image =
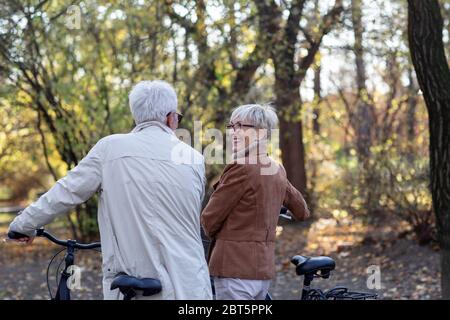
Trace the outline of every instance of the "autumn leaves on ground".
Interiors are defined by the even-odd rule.
[[[343,219],[323,218],[299,224],[287,224],[281,220],[278,229],[276,259],[277,276],[271,287],[271,293],[274,299],[300,299],[302,279],[295,274],[294,268],[289,261],[294,254],[311,255],[328,255],[336,260],[336,268],[329,279],[315,279],[312,286],[324,289],[329,289],[335,286],[345,286],[356,291],[376,292],[381,299],[436,299],[440,298],[439,255],[434,243],[423,246],[418,245],[411,235],[398,230],[406,230],[401,222],[387,217],[380,217],[378,222],[369,226],[358,219]],[[38,238],[32,246],[25,246],[9,242],[2,242],[0,260],[3,272],[0,281],[0,299],[49,299],[46,279],[47,265],[54,254],[61,250],[55,245],[51,244],[45,239]],[[74,299],[101,299],[101,253],[93,251],[78,251],[76,255],[76,264],[82,268],[81,290],[76,290],[72,293]],[[367,289],[368,266],[379,266],[381,273],[381,289],[371,290]],[[56,288],[55,274],[64,254],[60,254],[50,266],[50,287],[54,295]],[[1,214],[0,235],[4,238],[8,223],[13,215]],[[55,222],[49,229],[61,238],[68,237],[69,233]],[[387,223],[386,219],[392,220]]]

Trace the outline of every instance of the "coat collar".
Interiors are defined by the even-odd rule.
[[[168,127],[162,123],[157,121],[146,121],[136,125],[136,127],[132,129],[131,133],[134,133],[139,132],[146,129],[150,127],[158,127],[164,131],[170,134],[175,135],[175,133]]]
[[[267,145],[268,141],[265,139],[260,139],[262,140],[257,140],[244,149],[233,153],[233,158],[235,161],[242,160],[249,158],[259,158],[260,156],[264,156],[268,155],[267,150]]]

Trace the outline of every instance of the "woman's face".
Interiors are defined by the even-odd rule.
[[[236,118],[231,121],[227,127],[231,130],[231,136],[232,140],[233,152],[236,152],[244,149],[253,143],[257,139],[257,135],[256,130],[254,125],[248,121],[243,120]]]

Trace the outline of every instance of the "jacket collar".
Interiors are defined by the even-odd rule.
[[[244,149],[233,153],[233,159],[236,160],[240,159],[242,160],[247,158],[252,159],[256,159],[260,157],[261,156],[266,156],[267,154],[267,142],[269,142],[265,139],[260,139],[262,140],[257,140]]]
[[[162,123],[157,121],[146,121],[136,125],[136,127],[132,129],[131,133],[134,133],[139,132],[146,129],[150,127],[158,127],[164,131],[170,134],[175,135],[175,133],[168,127]]]

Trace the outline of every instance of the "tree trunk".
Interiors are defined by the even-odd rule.
[[[280,139],[280,147],[282,151],[282,161],[286,169],[287,176],[290,177],[290,182],[307,198],[307,191],[306,184],[307,180],[305,162],[305,154],[303,142],[303,136],[302,121],[295,122],[287,121],[280,119],[280,130],[281,134]]]
[[[357,141],[356,146],[359,162],[364,164],[370,155],[370,147],[372,143],[372,126],[373,122],[368,95],[368,91],[366,85],[366,74],[364,57],[363,38],[362,11],[361,4],[361,0],[352,0],[352,19],[354,38],[354,47],[353,49],[355,57],[356,71],[357,97],[357,106],[355,127]]]
[[[445,55],[442,37],[443,23],[438,0],[408,0],[408,37],[411,56],[420,87],[423,93],[429,116],[430,144],[430,168],[431,190],[440,246],[441,250],[441,282],[443,299],[450,299],[450,90],[450,72]]]
[[[314,71],[314,93],[313,114],[313,131],[314,135],[320,135],[320,121],[319,123],[320,112],[319,105],[322,99],[321,92],[321,69],[320,65],[321,64],[317,65]]]
[[[313,136],[312,143],[315,144],[320,140],[320,124],[319,120],[320,112],[319,106],[322,100],[321,79],[321,70],[320,61],[317,61],[314,70],[314,89],[313,112],[312,126]],[[310,200],[309,205],[311,214],[313,215],[318,203],[319,197],[315,191],[317,183],[318,171],[318,163],[317,159],[313,159],[310,163],[311,168],[310,181],[309,190],[310,188]],[[316,3],[316,9],[318,4]]]
[[[298,86],[288,86],[281,78],[276,78],[276,105],[280,113],[280,146],[282,153],[282,161],[288,177],[290,181],[302,194],[306,196],[307,187],[305,160],[305,153],[303,141],[303,126],[300,118],[301,100]]]
[[[374,189],[364,187],[375,183],[369,160],[371,156],[371,152],[370,148],[373,142],[374,120],[373,114],[371,110],[372,106],[366,84],[366,69],[364,57],[363,36],[364,27],[362,21],[362,0],[352,0],[352,21],[354,37],[354,43],[353,50],[355,57],[356,73],[357,95],[355,118],[353,124],[356,134],[356,149],[359,165],[361,169],[359,173],[360,188],[359,188],[361,197],[364,199],[365,207],[370,215],[372,215],[377,206],[377,197],[374,193]]]
[[[413,70],[410,66],[408,69],[408,77],[409,81],[408,88],[408,96],[407,100],[408,104],[407,117],[406,121],[407,125],[407,139],[408,143],[407,150],[407,159],[410,164],[412,164],[414,160],[414,152],[416,121],[416,114],[418,95],[418,90],[416,80],[413,74]]]
[[[297,61],[296,50],[300,28],[300,22],[303,12],[305,1],[301,0],[292,1],[287,20],[285,24],[277,23],[282,21],[282,11],[275,1],[255,1],[261,21],[260,28],[267,34],[271,34],[275,42],[271,45],[267,46],[270,50],[275,72],[275,99],[280,119],[280,144],[283,162],[289,179],[293,185],[307,197],[306,190],[307,185],[305,163],[305,152],[303,142],[303,136],[301,116],[301,107],[300,86],[305,77],[307,71],[313,62],[324,35],[328,33],[342,12],[342,0],[336,0],[334,7],[321,17],[321,23],[316,37],[311,37],[308,31],[304,36],[310,44],[306,56]]]

